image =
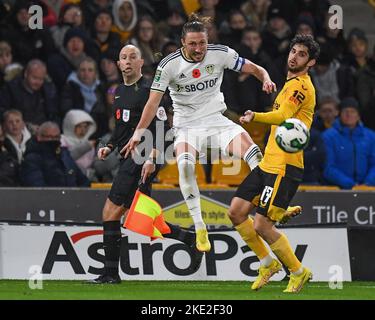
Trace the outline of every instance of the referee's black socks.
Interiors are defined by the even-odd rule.
[[[118,275],[119,271],[120,248],[121,244],[121,234],[120,221],[103,221],[103,229],[104,233],[103,236],[103,240],[105,256],[105,274],[108,275],[114,276]]]
[[[168,234],[164,234],[164,237],[174,239],[182,242],[190,246],[191,245],[195,243],[195,234],[192,232],[185,230],[178,226],[166,222],[166,223],[169,227],[171,231],[172,232]]]

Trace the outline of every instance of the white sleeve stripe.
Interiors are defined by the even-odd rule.
[[[228,52],[228,47],[224,45],[216,45],[208,44],[208,49],[221,49],[225,51],[226,52]]]
[[[172,60],[180,56],[182,54],[179,52],[175,52],[177,53],[174,53],[168,56],[159,63],[159,67],[164,68],[167,63]]]
[[[211,51],[222,51],[227,53],[228,51],[228,50],[217,48],[209,48],[206,50]]]

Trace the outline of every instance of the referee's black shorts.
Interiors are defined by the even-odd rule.
[[[292,177],[289,175],[274,174],[265,172],[258,166],[245,178],[238,188],[234,196],[252,202],[257,208],[256,212],[271,219],[273,221],[277,222],[282,218],[285,211],[288,207],[298,188],[300,182],[300,178]]]
[[[137,190],[138,189],[141,177],[142,165],[137,165],[133,160],[131,156],[126,159],[122,159],[121,161],[119,170],[113,182],[108,198],[115,204],[119,206],[123,206],[126,208],[130,208],[132,201]],[[145,184],[141,186],[140,191],[148,195],[152,194],[151,193],[152,182],[158,171],[159,166],[157,166],[155,172],[147,179]]]

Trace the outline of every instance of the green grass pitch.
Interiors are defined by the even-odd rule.
[[[355,300],[375,300],[375,282],[344,282],[342,289],[331,290],[326,282],[312,282],[307,284],[299,294],[287,294],[282,292],[288,282],[271,282],[261,290],[256,292],[251,291],[249,283],[240,281],[124,281],[119,285],[94,285],[86,284],[81,281],[55,281],[47,280],[43,281],[43,290],[30,289],[28,281],[14,280],[0,280],[0,299],[15,300],[109,300],[223,300]]]

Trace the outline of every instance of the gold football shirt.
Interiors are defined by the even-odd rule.
[[[275,138],[275,133],[278,125],[289,118],[296,118],[302,121],[310,129],[312,123],[315,105],[315,89],[311,81],[310,76],[306,74],[288,79],[280,92],[277,96],[274,102],[272,111],[264,113],[255,112],[253,121],[262,123],[271,124],[271,131],[265,151],[265,155],[259,165],[262,170],[266,172],[285,175],[285,172],[288,165],[303,169],[303,151],[295,153],[288,153],[282,150],[277,144]]]

